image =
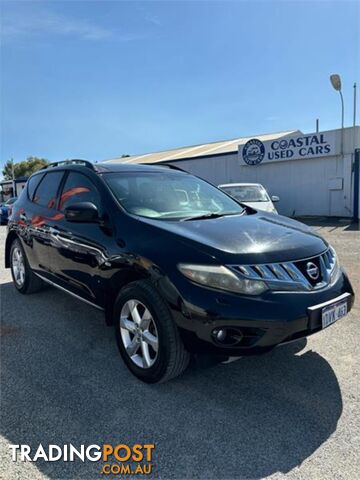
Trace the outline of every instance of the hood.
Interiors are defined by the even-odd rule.
[[[199,250],[212,256],[224,263],[235,262],[251,263],[260,263],[281,262],[301,259],[321,254],[327,247],[327,243],[309,227],[297,221],[278,215],[274,215],[259,211],[257,214],[228,216],[212,219],[184,221],[164,221],[141,217],[141,221],[174,235],[181,241],[191,245]]]

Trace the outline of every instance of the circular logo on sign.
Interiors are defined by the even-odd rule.
[[[265,148],[263,144],[260,140],[256,139],[250,139],[244,146],[242,151],[242,155],[245,162],[249,165],[256,165],[260,163],[263,159],[265,155]]]

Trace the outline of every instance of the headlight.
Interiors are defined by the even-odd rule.
[[[330,248],[330,249],[332,253],[334,261],[334,265],[331,272],[330,278],[330,282],[332,283],[336,281],[338,277],[341,270],[340,271],[340,266],[337,254],[335,250],[331,245]]]
[[[179,264],[178,267],[181,273],[190,280],[196,283],[209,287],[217,289],[250,295],[258,295],[268,289],[267,285],[263,281],[244,279],[237,276],[229,269],[223,266],[200,265],[188,264]]]

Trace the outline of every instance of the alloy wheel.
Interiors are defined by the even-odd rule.
[[[130,299],[123,305],[120,316],[120,327],[121,339],[126,352],[130,358],[137,366],[145,369],[151,367],[157,359],[159,346],[159,337],[154,319],[147,307],[142,303],[135,299]]]
[[[20,248],[16,246],[13,250],[12,253],[12,268],[14,279],[16,283],[19,287],[23,287],[25,280],[25,265],[24,256]]]

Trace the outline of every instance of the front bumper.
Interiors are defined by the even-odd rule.
[[[318,291],[296,292],[273,292],[269,291],[259,296],[240,296],[208,289],[195,285],[181,279],[179,295],[175,303],[173,294],[169,303],[187,349],[195,353],[210,353],[231,356],[238,356],[254,354],[265,352],[279,344],[305,337],[322,330],[321,311],[325,303],[336,302],[338,298],[346,300],[348,313],[354,304],[354,293],[346,273],[342,271],[337,280],[333,285]],[[240,332],[241,341],[234,345],[225,345],[218,342],[214,333],[221,328],[233,333]]]

